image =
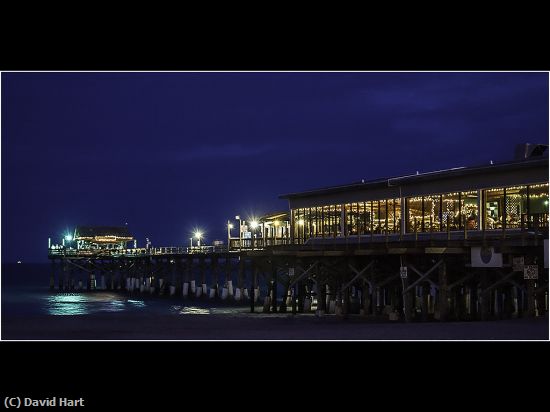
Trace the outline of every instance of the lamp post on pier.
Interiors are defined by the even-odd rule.
[[[228,252],[230,248],[231,232],[231,229],[234,227],[232,223],[231,224],[229,220],[227,222],[227,233],[228,239],[227,248]]]
[[[235,219],[239,221],[239,251],[241,251],[242,247],[242,224],[241,219],[239,215],[235,216]]]
[[[256,235],[256,231],[259,225],[257,221],[253,220],[252,222],[251,220],[250,226],[252,230],[252,250],[254,250]]]
[[[201,246],[200,242],[203,235],[198,229],[196,232],[195,230],[194,236],[197,240],[197,245],[199,248],[199,250]]]
[[[64,236],[62,244],[65,246],[65,242],[67,242],[69,250],[70,248],[70,246],[73,239],[72,235],[68,234]]]

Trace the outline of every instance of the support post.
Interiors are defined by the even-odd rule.
[[[228,256],[226,256],[225,265],[225,284],[223,289],[222,290],[222,299],[227,299],[229,295],[229,287],[231,284],[231,258],[228,254]]]
[[[275,313],[277,312],[277,289],[278,285],[277,278],[277,269],[275,263],[272,258],[271,263],[271,267],[272,289],[272,312]]]
[[[239,262],[238,270],[237,287],[235,295],[235,300],[239,300],[243,299],[243,292],[245,273],[245,266],[246,264],[244,256],[241,256]]]
[[[478,305],[477,286],[477,282],[475,279],[475,275],[473,280],[469,282],[469,319],[472,320],[477,320],[478,316],[478,311],[477,309]]]
[[[320,280],[319,275],[317,278],[318,291],[317,300],[317,310],[318,310],[320,314],[322,314],[326,313],[326,287],[325,282]]]
[[[211,297],[216,298],[218,295],[218,287],[219,281],[218,279],[219,275],[218,256],[214,254],[211,258],[211,265],[213,277],[212,284],[211,288],[215,291],[212,293],[211,291],[210,295]]]
[[[206,294],[206,290],[207,286],[206,282],[205,263],[205,255],[201,254],[199,258],[199,268],[201,280],[201,284],[200,286],[202,289],[201,296],[204,298]]]
[[[296,283],[297,301],[297,309],[298,313],[304,312],[303,311],[304,298],[303,293],[303,283],[304,282],[300,281]]]
[[[535,291],[534,282],[536,282],[532,279],[527,279],[526,282],[527,286],[526,290],[527,300],[527,314],[526,312],[527,317],[529,317],[533,318],[536,316],[535,303]]]
[[[343,292],[343,297],[342,295],[343,300],[342,305],[342,313],[346,318],[350,311],[350,289],[348,286]],[[347,283],[347,276],[346,276],[342,279]]]
[[[370,306],[371,302],[369,290],[369,285],[366,279],[364,279],[363,282],[362,296],[362,300],[363,306],[362,304],[363,311],[363,315],[366,316],[370,314]]]
[[[444,259],[439,267],[439,296],[438,307],[439,311],[440,321],[446,321],[448,316],[448,292],[447,288],[448,284],[447,269],[446,261]]]
[[[287,299],[289,291],[289,282],[285,282],[283,289],[282,301],[281,304],[279,308],[279,312],[283,313],[287,312]]]
[[[251,263],[252,267],[252,272],[250,288],[250,312],[254,314],[255,308],[255,288],[257,276],[257,269],[254,261],[253,259]]]
[[[431,285],[427,282],[426,282],[422,284],[422,290],[421,307],[421,311],[422,321],[425,321],[424,322],[428,320],[428,301],[429,293]]]
[[[480,303],[480,320],[484,321],[488,320],[490,305],[489,307],[490,299],[490,294],[486,290],[488,283],[488,276],[487,269],[482,269],[481,276],[481,280],[480,284],[481,292],[480,296],[478,296]]]

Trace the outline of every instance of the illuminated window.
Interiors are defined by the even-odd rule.
[[[440,219],[441,205],[440,206],[441,199],[441,195],[434,195],[430,196],[424,196],[424,206],[423,231],[429,232],[430,231],[439,231],[441,227],[440,224],[441,223]]]
[[[391,233],[399,233],[401,224],[401,203],[399,198],[394,199],[387,199],[388,211],[387,217],[388,231]]]
[[[506,187],[506,200],[505,204],[506,220],[506,228],[517,228],[521,227],[522,216],[526,216],[528,207],[527,196],[527,187],[525,186]]]
[[[415,197],[411,198],[407,198],[406,201],[407,216],[406,223],[406,232],[422,232],[423,203],[422,197]]]
[[[548,183],[543,184],[529,185],[529,212],[531,215],[538,214],[548,214],[549,209],[548,202],[548,191],[549,187]]]
[[[503,222],[503,216],[505,212],[504,205],[504,188],[496,188],[494,189],[490,189],[485,191],[485,229],[498,229],[502,228]]]
[[[467,230],[474,229],[478,229],[478,218],[479,214],[478,207],[478,192],[476,191],[461,192],[461,210],[464,217],[465,222],[461,222],[460,228],[463,229],[463,225],[465,224]]]
[[[543,184],[537,184],[528,186],[529,209],[528,213],[529,227],[531,228],[535,225],[548,225],[549,218],[548,213],[549,209],[548,190],[548,183]]]
[[[457,192],[453,193],[448,193],[441,196],[442,201],[441,204],[441,231],[454,230],[460,230],[462,227],[461,221],[462,219],[460,203],[461,205],[461,194]]]

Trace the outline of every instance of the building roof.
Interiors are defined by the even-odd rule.
[[[107,237],[128,238],[132,238],[132,236],[129,232],[126,226],[119,227],[105,226],[78,226],[75,231],[75,238],[84,238]]]
[[[278,212],[274,212],[263,216],[258,219],[263,222],[273,220],[277,220],[281,219],[284,220],[288,219],[290,215],[288,211],[282,211]]]
[[[403,186],[414,183],[428,181],[433,181],[446,178],[505,171],[520,170],[526,168],[541,166],[548,166],[548,157],[536,157],[518,161],[514,161],[466,167],[458,167],[447,169],[401,176],[366,180],[349,184],[316,189],[311,190],[280,195],[279,199],[288,199],[330,194],[358,190],[384,188],[394,186]]]

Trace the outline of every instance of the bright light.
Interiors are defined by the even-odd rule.
[[[229,229],[233,229],[234,225],[233,227],[233,224],[229,223],[228,226]]]
[[[548,205],[549,203],[548,199],[547,201],[546,199],[544,202],[544,205]]]
[[[236,221],[237,220],[240,220],[240,216],[236,215],[238,216],[235,216]]]
[[[194,234],[195,238],[200,239],[201,239],[203,234],[201,233],[203,232],[197,231]]]
[[[298,222],[299,225],[304,225],[304,223],[305,223],[303,219],[299,219]]]
[[[72,241],[73,237],[72,239],[72,236],[69,234],[65,236],[65,240],[68,241]]]
[[[280,224],[281,223],[277,220],[273,222],[274,226],[279,226]]]
[[[257,228],[259,224],[258,222],[254,220],[254,221],[251,222],[250,225],[252,229],[256,229]]]

